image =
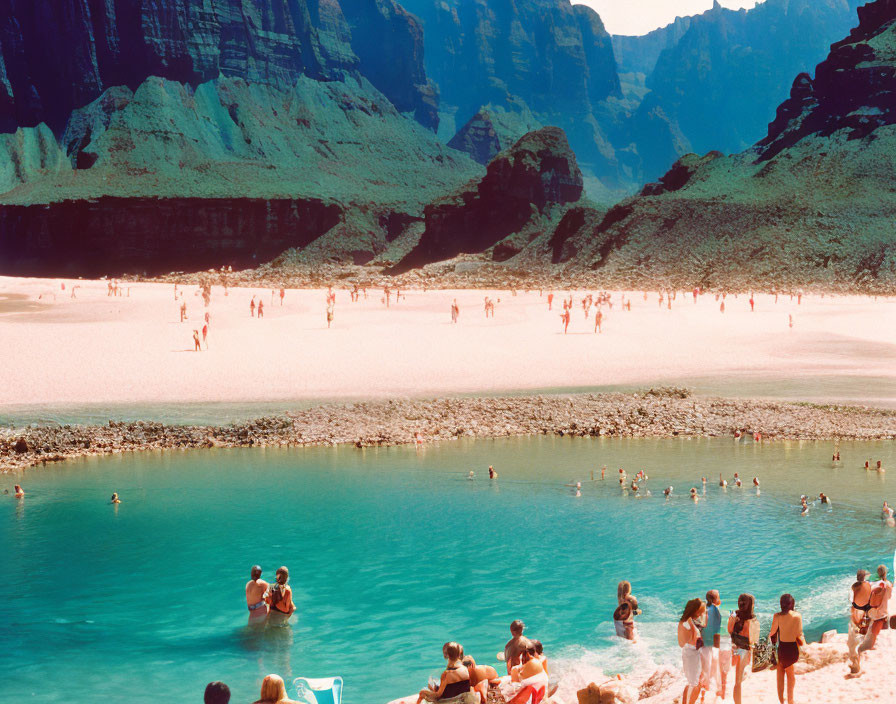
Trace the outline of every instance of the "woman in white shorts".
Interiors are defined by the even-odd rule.
[[[702,668],[700,651],[703,647],[699,626],[696,622],[701,620],[706,610],[706,605],[700,598],[690,600],[687,604],[678,625],[678,642],[682,650],[682,666],[687,682],[681,702],[685,704],[695,704],[700,691],[700,681]]]

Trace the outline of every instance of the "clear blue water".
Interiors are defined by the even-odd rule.
[[[612,671],[675,661],[674,620],[686,600],[718,587],[728,608],[741,590],[754,593],[765,616],[785,589],[796,596],[810,635],[845,624],[845,594],[856,568],[892,563],[896,534],[877,519],[883,499],[896,500],[890,477],[861,470],[865,458],[881,459],[896,474],[896,444],[842,443],[842,468],[832,469],[830,443],[735,444],[729,440],[635,440],[530,438],[454,443],[423,449],[216,450],[129,455],[73,461],[0,478],[2,489],[20,480],[29,493],[23,502],[0,496],[0,701],[93,702],[125,696],[130,702],[199,701],[206,682],[219,678],[231,685],[235,702],[254,701],[263,675],[344,676],[346,704],[380,703],[417,690],[442,666],[441,643],[454,638],[482,661],[494,663],[512,619],[523,618],[559,669],[590,667]],[[243,587],[254,562],[261,563],[268,578],[281,563],[290,567],[299,612],[291,628],[248,630]],[[644,609],[640,645],[622,644],[611,636],[616,582],[630,578]],[[651,499],[622,495],[613,476],[617,467],[649,472]],[[716,478],[736,472],[762,479],[761,496],[751,488],[719,490]],[[807,518],[798,517],[798,494],[830,494],[834,510],[814,506]],[[705,499],[695,506],[683,494],[704,475],[710,478]],[[576,499],[563,484],[582,479],[583,497]],[[607,481],[589,481],[603,463],[609,468]],[[489,463],[501,472],[496,483],[486,479]],[[677,495],[667,503],[660,493],[670,483]],[[117,508],[107,503],[112,490],[124,499]]]

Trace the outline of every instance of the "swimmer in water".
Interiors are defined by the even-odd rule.
[[[120,504],[121,502],[117,493],[113,493],[110,500],[110,503],[115,504]]]
[[[725,488],[727,488],[728,484],[727,480],[724,479],[720,473],[719,478],[719,486]]]
[[[760,483],[757,476],[756,478],[755,475],[752,480],[753,485],[758,488],[760,485]]]
[[[581,498],[582,495],[580,489],[577,488],[575,492],[575,497],[577,498]]]
[[[742,487],[742,480],[737,476],[735,476],[734,481],[736,487]]]
[[[673,488],[672,486],[668,486],[664,491],[664,495],[667,499],[671,496],[673,492]]]
[[[490,465],[488,469],[489,477],[489,479],[495,479],[498,477],[498,473],[494,470],[493,466]]]
[[[819,494],[819,499],[821,504],[829,505],[830,507],[831,503],[830,500],[828,496],[822,492],[822,493]]]
[[[603,465],[601,471],[601,480],[604,480],[607,467],[606,465]]]
[[[887,501],[884,501],[882,510],[881,515],[881,519],[887,526],[891,527],[896,526],[896,518],[894,518],[894,509],[890,507]]]
[[[17,484],[15,485],[14,486],[14,497],[17,498],[24,498],[25,494],[25,493],[21,486]]]
[[[639,490],[639,485],[638,485],[636,480],[634,478],[631,482],[630,487],[632,492],[637,493]]]
[[[809,511],[809,507],[807,501],[807,497],[801,497],[801,501],[800,516],[807,516]]]
[[[866,471],[870,470],[870,461],[868,461],[866,460],[864,464],[864,468]]]
[[[883,473],[886,471],[885,470],[882,465],[882,461],[878,460],[876,464],[876,471],[879,473]]]
[[[699,502],[699,497],[697,493],[697,489],[693,486],[690,490],[690,496],[691,500],[695,503]]]
[[[468,480],[474,480],[475,476],[475,474],[473,470],[470,470],[470,471],[468,475]]]

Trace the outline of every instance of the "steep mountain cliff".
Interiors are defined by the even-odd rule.
[[[858,9],[859,24],[847,38],[834,44],[827,59],[818,66],[814,80],[804,73],[795,78],[790,98],[781,104],[765,138],[746,152],[727,157],[718,152],[684,157],[656,184],[647,185],[640,196],[624,201],[602,216],[600,222],[566,233],[557,253],[569,272],[588,272],[616,282],[633,284],[651,281],[677,286],[777,287],[782,289],[814,285],[891,289],[896,285],[896,196],[892,175],[896,166],[896,0],[877,0]]]
[[[555,127],[547,127],[526,134],[510,148],[500,153],[489,163],[486,174],[482,178],[427,206],[424,215],[425,229],[418,244],[395,268],[395,273],[453,257],[463,252],[481,252],[497,246],[491,256],[498,261],[514,256],[557,215],[554,210],[579,200],[583,190],[582,175],[563,131]]]
[[[443,138],[448,142],[456,132],[468,132],[482,122],[481,114],[502,111],[519,114],[520,119],[495,121],[488,127],[498,135],[493,144],[506,145],[516,141],[533,124],[560,126],[566,133],[583,169],[611,190],[626,190],[635,180],[621,165],[605,128],[606,99],[620,97],[620,87],[611,40],[597,14],[585,5],[572,5],[569,0],[404,0],[403,5],[420,19],[424,27],[426,73],[439,87]],[[484,154],[495,154],[472,143],[471,154],[482,160]],[[464,145],[465,136],[454,144]]]
[[[286,250],[316,243],[323,256],[358,262],[370,260],[423,214],[423,205],[483,172],[479,164],[436,140],[437,93],[424,72],[421,25],[392,0],[214,0],[135,3],[118,0],[61,0],[51,13],[45,4],[12,0],[0,9],[0,122],[8,133],[0,135],[0,266],[4,272],[93,274],[257,264]]]
[[[423,69],[422,34],[418,23],[393,0],[206,0],[165,0],[136,3],[129,0],[56,0],[51,3],[8,0],[0,6],[0,132],[45,122],[57,133],[62,130],[72,110],[88,104],[109,87],[126,86],[134,91],[150,75],[195,85],[222,75],[286,89],[301,75],[320,80],[337,80],[343,72],[362,74],[402,112],[412,112],[424,126],[437,127],[436,101]]]
[[[761,138],[781,96],[785,95],[794,76],[801,72],[810,72],[827,54],[829,45],[847,33],[854,22],[855,10],[865,0],[766,0],[752,9],[735,11],[723,8],[718,3],[704,14],[690,18],[685,33],[660,52],[646,82],[649,91],[640,109],[647,113],[660,109],[680,130],[694,151],[701,153],[714,149],[726,152],[740,151]],[[646,54],[655,50],[656,40],[669,37],[648,35],[639,39],[630,38],[626,47],[628,56],[637,51],[634,44],[641,43]],[[635,129],[635,141],[641,141],[644,134]],[[664,31],[679,32],[674,24]]]

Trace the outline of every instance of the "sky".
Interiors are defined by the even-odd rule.
[[[571,0],[576,4],[585,4],[590,6],[600,15],[608,32],[612,34],[639,35],[670,23],[678,16],[684,16],[702,13],[712,7],[713,0]],[[756,0],[719,0],[722,6],[733,9],[750,8],[757,4]]]

